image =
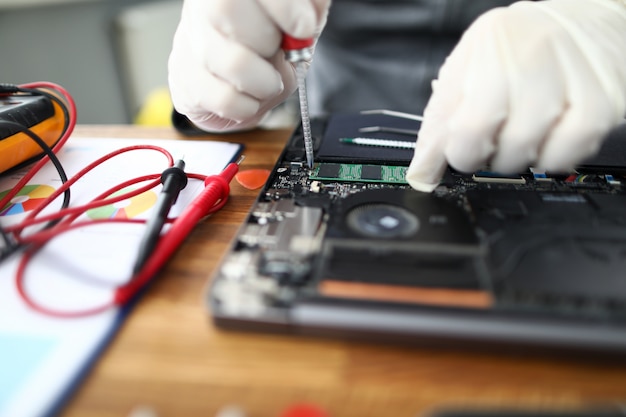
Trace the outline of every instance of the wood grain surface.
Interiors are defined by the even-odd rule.
[[[204,302],[207,284],[214,269],[228,247],[258,192],[247,190],[233,182],[230,200],[224,209],[198,225],[149,288],[62,412],[62,416],[125,417],[137,406],[151,407],[161,417],[214,416],[221,407],[233,404],[242,407],[250,417],[278,417],[287,406],[301,402],[316,403],[334,417],[405,417],[424,416],[441,407],[462,407],[497,406],[559,409],[626,400],[626,361],[500,352],[468,351],[461,345],[450,349],[405,346],[276,335],[244,333],[220,330],[213,325]],[[206,139],[240,142],[246,144],[244,169],[272,167],[289,135],[289,131],[252,131],[247,133],[202,137]],[[79,126],[75,136],[195,139],[183,138],[172,129],[125,126]]]

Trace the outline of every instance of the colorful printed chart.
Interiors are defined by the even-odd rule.
[[[42,202],[54,192],[54,188],[52,186],[39,184],[34,184],[26,186],[14,196],[8,205],[0,209],[0,216],[7,216],[19,214],[36,209]],[[10,190],[6,190],[0,193],[0,199],[10,192]]]
[[[86,214],[93,219],[112,218],[119,219],[130,219],[136,217],[150,209],[155,203],[157,199],[156,193],[152,191],[148,191],[129,199],[95,209],[89,210]],[[128,192],[128,190],[123,190],[112,195],[114,196],[124,192]]]

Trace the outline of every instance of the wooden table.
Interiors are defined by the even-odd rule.
[[[230,201],[224,209],[197,227],[151,286],[64,410],[62,416],[122,417],[138,405],[151,407],[162,417],[211,417],[223,406],[233,404],[243,407],[250,417],[277,417],[288,405],[298,402],[313,402],[324,408],[334,417],[365,417],[370,416],[411,417],[425,414],[437,407],[450,406],[508,405],[559,408],[626,399],[626,363],[575,358],[487,352],[465,352],[462,346],[455,350],[386,345],[224,331],[213,325],[204,303],[204,298],[209,277],[226,250],[257,194],[233,182]],[[289,135],[289,131],[254,131],[241,134],[202,137],[244,143],[246,159],[242,168],[271,168]],[[80,126],[75,134],[83,136],[160,138],[183,138],[170,128],[145,128],[126,126]]]

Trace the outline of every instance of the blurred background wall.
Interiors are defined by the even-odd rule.
[[[133,122],[141,108],[152,93],[167,89],[167,59],[171,46],[172,37],[179,19],[183,0],[0,0],[0,82],[16,84],[35,81],[50,81],[60,84],[70,92],[76,101],[78,109],[78,122],[84,124],[108,124]]]

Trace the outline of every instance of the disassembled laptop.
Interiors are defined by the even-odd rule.
[[[344,139],[365,135],[379,140],[412,141],[419,122],[402,120],[387,114],[339,115],[312,122],[317,162],[311,170],[306,164],[300,130],[295,132],[278,161],[271,176],[212,281],[207,300],[216,324],[228,328],[364,337],[379,340],[496,342],[517,345],[626,352],[626,191],[626,128],[619,128],[599,154],[568,175],[554,175],[532,169],[514,176],[503,176],[487,171],[467,175],[450,169],[432,195],[411,190],[403,178],[413,153],[412,148],[357,145]]]

